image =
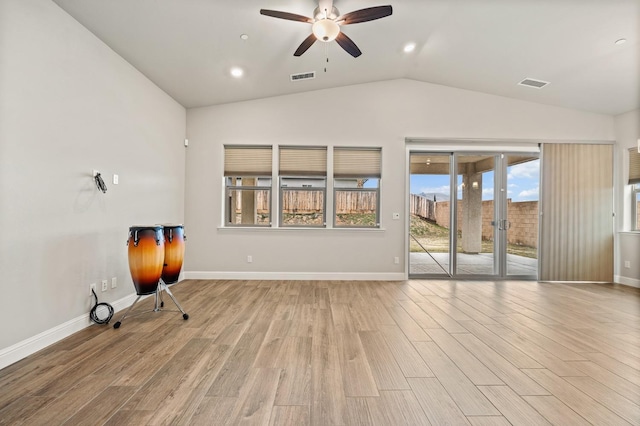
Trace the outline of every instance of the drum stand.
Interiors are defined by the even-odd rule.
[[[148,312],[160,312],[164,306],[164,302],[162,298],[162,291],[166,291],[169,296],[182,314],[184,320],[188,320],[189,316],[183,309],[175,297],[170,290],[168,285],[161,279],[160,279],[156,290],[154,294],[155,296],[155,303],[154,308],[150,311],[146,311],[140,312],[134,315],[135,316]],[[138,295],[136,299],[133,304],[129,307],[123,316],[113,325],[114,329],[118,329],[123,321],[134,307],[143,295]]]

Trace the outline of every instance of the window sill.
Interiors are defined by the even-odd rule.
[[[345,232],[368,233],[382,233],[387,230],[383,228],[338,228],[316,227],[252,227],[248,226],[238,227],[223,227],[221,226],[216,229],[223,232],[232,232],[236,231],[247,232],[276,232],[280,231],[284,232],[297,231],[320,232]]]
[[[627,234],[636,235],[640,235],[640,230],[631,230],[629,231],[618,231],[618,234]]]

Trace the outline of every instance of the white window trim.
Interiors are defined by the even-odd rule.
[[[633,231],[640,232],[640,228],[638,225],[638,212],[637,208],[638,202],[638,197],[640,193],[640,184],[631,185],[631,230]]]

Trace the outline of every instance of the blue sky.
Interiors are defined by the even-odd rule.
[[[511,166],[507,170],[507,185],[508,197],[515,201],[531,201],[538,200],[539,194],[539,160],[529,162]],[[448,194],[450,190],[449,176],[441,175],[411,175],[410,186],[410,192],[416,194],[423,193],[441,193]],[[488,172],[483,175],[483,200],[489,200],[493,199],[494,180],[494,172]],[[461,198],[461,192],[460,185],[462,181],[462,177],[458,175],[458,197]]]

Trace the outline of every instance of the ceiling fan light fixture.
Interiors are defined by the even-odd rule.
[[[313,23],[312,30],[313,33],[317,39],[317,40],[325,42],[330,42],[336,39],[336,38],[340,32],[340,28],[338,24],[334,21],[330,19],[322,19]]]

